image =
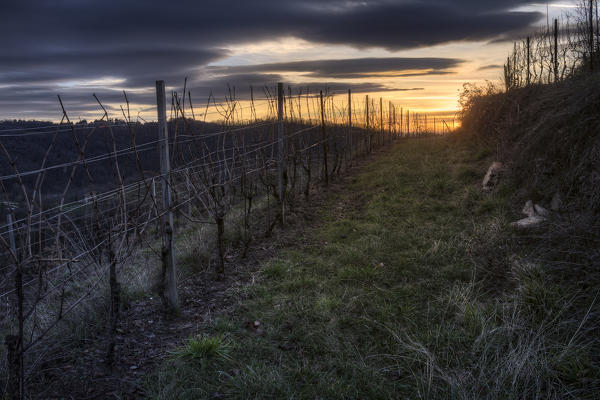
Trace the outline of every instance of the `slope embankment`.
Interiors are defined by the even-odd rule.
[[[478,140],[497,150],[497,158],[508,166],[509,177],[521,200],[531,197],[534,201],[549,203],[556,193],[561,194],[564,206],[571,211],[599,213],[600,209],[600,73],[590,76],[570,79],[556,84],[544,85],[534,85],[506,92],[502,92],[491,86],[484,88],[468,88],[463,97],[464,108],[462,118],[465,132],[473,140]]]

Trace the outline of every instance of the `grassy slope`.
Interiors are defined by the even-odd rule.
[[[543,269],[514,255],[520,250],[506,223],[510,212],[508,188],[486,197],[478,188],[488,163],[487,153],[443,137],[402,142],[367,166],[342,192],[332,195],[319,227],[306,232],[310,245],[285,250],[262,267],[260,280],[240,293],[240,304],[234,315],[223,315],[208,325],[199,340],[192,340],[148,380],[148,397],[165,399],[240,398],[559,398],[568,392],[577,397],[592,396],[599,383],[597,363],[593,358],[594,345],[579,339],[587,329],[580,316],[563,321],[574,299],[555,291]],[[258,329],[246,328],[249,321],[260,321]]]

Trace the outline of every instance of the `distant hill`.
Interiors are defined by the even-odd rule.
[[[125,182],[140,180],[141,175],[137,166],[133,145],[137,146],[140,165],[147,176],[158,174],[160,169],[160,159],[158,149],[158,132],[156,123],[134,123],[129,126],[123,121],[83,123],[75,124],[72,128],[67,125],[59,125],[44,121],[14,121],[0,121],[0,142],[11,156],[28,189],[32,187],[39,174],[27,174],[41,169],[43,160],[48,149],[52,146],[45,163],[45,168],[50,168],[45,174],[42,189],[43,196],[50,202],[60,197],[72,172],[73,164],[79,157],[79,146],[85,147],[85,156],[95,192],[100,192],[114,187],[117,181],[113,161],[113,134],[118,157],[119,168]],[[186,121],[186,129],[183,133],[183,121],[179,120],[177,130],[179,135],[188,135],[177,150],[172,162],[174,166],[183,162],[182,153],[192,151],[200,151],[192,142],[189,135],[202,135],[227,130],[218,124]],[[0,176],[11,201],[19,201],[22,197],[22,192],[17,182],[15,170],[11,166],[5,152],[0,151]],[[80,199],[91,190],[87,174],[82,165],[77,165],[67,197],[68,200]],[[175,121],[170,121],[169,126],[171,144],[174,140]],[[204,139],[210,148],[214,148],[215,136]]]

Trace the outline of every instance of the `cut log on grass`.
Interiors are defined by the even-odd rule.
[[[539,227],[547,220],[543,217],[538,215],[533,215],[535,216],[528,217],[515,222],[511,223],[511,226],[518,229],[531,229]]]
[[[528,217],[512,223],[511,226],[520,229],[526,229],[535,228],[539,226],[546,221],[546,217],[549,215],[549,211],[537,204],[534,204],[532,200],[528,200],[525,204],[524,208],[522,209],[522,213]]]
[[[489,192],[493,190],[493,188],[497,186],[499,182],[502,173],[503,167],[502,163],[498,162],[494,162],[489,168],[485,176],[482,184],[482,188],[485,192]]]

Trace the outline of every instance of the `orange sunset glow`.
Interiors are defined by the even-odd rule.
[[[75,36],[61,44],[63,34],[36,37],[30,55],[4,55],[6,62],[0,68],[0,86],[5,99],[0,98],[0,118],[37,118],[57,120],[59,115],[55,95],[61,94],[65,104],[79,119],[92,119],[99,116],[90,93],[95,92],[102,98],[113,118],[119,118],[123,89],[129,94],[132,112],[145,120],[154,120],[150,99],[152,95],[152,81],[165,78],[168,90],[181,91],[186,77],[194,102],[200,107],[212,91],[218,101],[224,99],[227,85],[236,88],[239,102],[249,101],[248,86],[255,86],[259,99],[262,94],[260,88],[282,81],[296,92],[307,87],[324,89],[341,96],[349,89],[359,96],[370,95],[417,113],[429,113],[451,118],[458,109],[458,96],[463,84],[469,82],[498,81],[502,73],[502,65],[515,37],[530,26],[542,25],[545,21],[573,7],[575,0],[541,5],[518,0],[504,7],[496,6],[500,12],[523,19],[523,26],[516,26],[514,21],[491,31],[493,24],[503,24],[497,19],[490,23],[489,29],[474,18],[472,23],[456,21],[456,26],[443,27],[446,32],[420,42],[419,21],[404,22],[412,31],[402,27],[396,38],[392,31],[380,37],[361,26],[360,17],[353,12],[397,7],[395,3],[386,1],[369,3],[341,2],[323,6],[307,2],[289,6],[300,13],[333,12],[340,18],[347,16],[357,31],[366,29],[365,33],[345,42],[334,34],[321,33],[318,40],[300,29],[287,33],[285,27],[273,27],[271,35],[267,26],[247,21],[249,36],[218,33],[219,28],[211,28],[213,34],[195,40],[183,50],[165,33],[164,37],[155,39],[154,50],[151,37],[139,37],[132,26],[127,33],[139,44],[120,45],[113,40],[112,49],[98,37],[82,48]],[[448,2],[448,9],[467,18],[480,11],[471,5]],[[16,98],[33,95],[34,101],[21,107]],[[98,48],[92,65],[85,65],[94,47]],[[324,71],[316,71],[322,61],[331,61]],[[353,67],[357,58],[367,61]],[[62,76],[70,69],[74,70],[71,77]],[[154,9],[149,7],[143,14],[151,15]],[[194,54],[193,46],[201,49]],[[36,78],[28,81],[28,74]],[[384,25],[392,22],[381,20]],[[215,9],[215,15],[222,11]]]

